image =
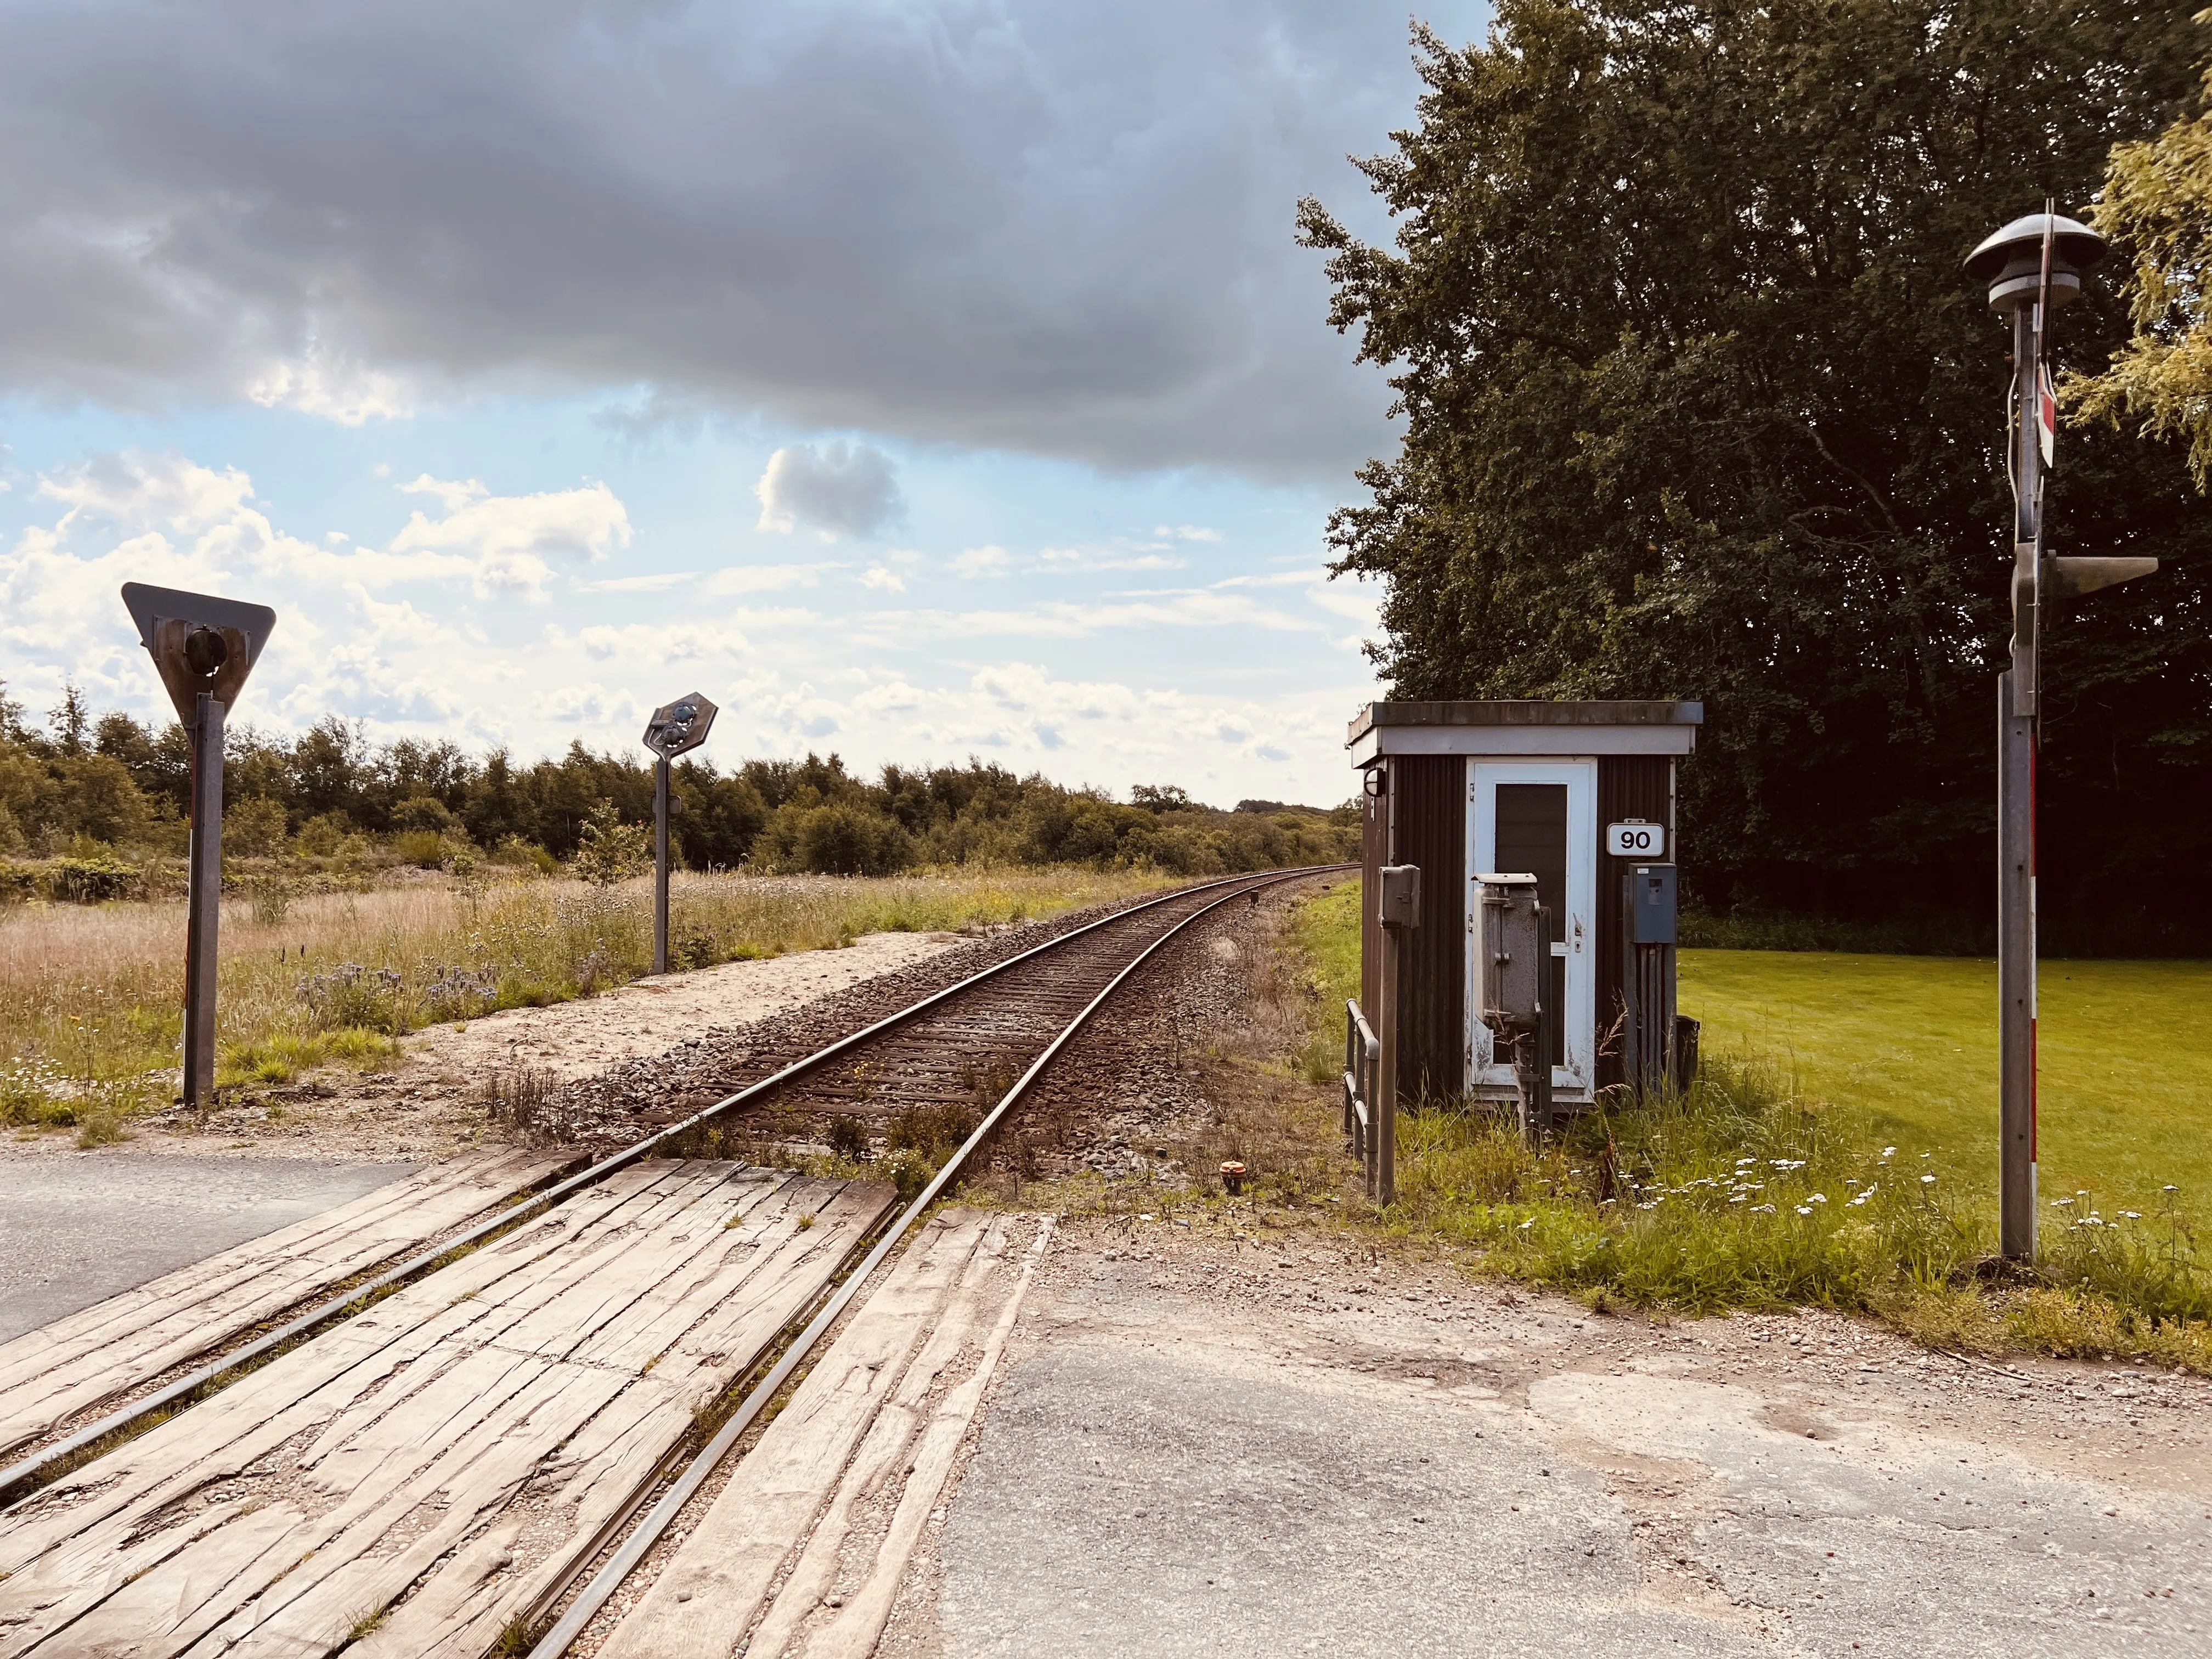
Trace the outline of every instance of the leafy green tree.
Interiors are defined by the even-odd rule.
[[[2131,264],[2124,283],[2135,332],[2101,374],[2073,376],[2064,390],[2080,418],[2118,423],[2131,416],[2143,433],[2186,437],[2191,472],[2201,491],[2212,476],[2212,109],[2178,119],[2154,139],[2120,144],[2113,149],[2093,222]],[[2212,69],[2207,69],[2203,89],[2212,95]],[[2197,15],[2199,24],[2212,21],[2209,11]]]
[[[606,887],[618,883],[643,869],[650,855],[649,833],[641,825],[624,822],[612,800],[603,798],[594,803],[582,823],[574,866],[576,875],[595,886]]]
[[[1501,0],[1488,41],[1458,51],[1419,30],[1419,121],[1362,167],[1398,222],[1395,247],[1362,243],[1314,200],[1300,205],[1302,240],[1328,253],[1334,324],[1391,372],[1405,430],[1399,453],[1360,472],[1370,498],[1332,520],[1340,570],[1388,579],[1380,660],[1399,697],[1702,696],[1708,721],[1685,781],[1686,853],[1705,897],[1856,915],[1976,903],[1989,889],[1996,673],[2008,633],[2003,333],[1959,261],[1990,230],[2051,196],[2079,204],[2094,190],[2111,146],[2158,132],[2189,96],[2197,38],[2185,6],[2117,0]],[[2211,851],[2197,805],[2212,787],[2206,524],[2178,451],[2105,433],[2069,439],[2051,499],[2057,544],[2080,552],[2151,554],[2172,562],[2161,577],[2066,610],[2049,629],[2045,891],[2107,915],[2148,906],[2171,920],[2181,877]],[[2123,309],[2107,291],[2069,310],[2057,339],[2072,362],[2098,365],[2125,336]],[[2212,922],[2202,881],[2188,882],[2197,926]]]

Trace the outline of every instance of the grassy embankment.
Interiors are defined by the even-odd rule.
[[[1697,1311],[1814,1304],[1874,1315],[1942,1346],[2136,1356],[2212,1369],[2212,1260],[2198,1250],[2191,1222],[2212,1182],[2212,1160],[2201,1141],[2207,1036],[2191,1018],[2212,976],[2200,963],[2047,963],[2043,1010],[2045,1200],[2045,1256],[2037,1281],[2006,1286],[1977,1277],[1994,1245],[1994,1060],[1987,1030],[1995,1000],[1988,964],[1942,959],[1686,952],[1682,1006],[1707,1021],[1705,1075],[1679,1100],[1587,1115],[1539,1155],[1495,1113],[1443,1106],[1401,1119],[1398,1203],[1376,1219],[1389,1232],[1454,1251],[1478,1271],[1519,1275],[1566,1289],[1590,1302]],[[1316,1079],[1334,1071],[1343,997],[1356,990],[1358,887],[1349,883],[1304,908],[1294,931],[1322,990],[1304,1065]]]
[[[220,1083],[281,1082],[322,1063],[386,1066],[399,1055],[399,1036],[428,1023],[465,1020],[498,1008],[562,1001],[641,977],[650,965],[650,888],[641,880],[604,890],[568,880],[518,880],[492,884],[440,878],[411,885],[298,898],[278,908],[244,900],[225,902],[222,937]],[[184,909],[173,902],[0,906],[0,1123],[76,1127],[88,1142],[113,1137],[130,1112],[172,1097],[180,1038]],[[678,876],[672,899],[672,952],[685,968],[841,945],[868,932],[937,930],[1032,919],[1132,896],[1164,884],[1159,875],[1054,868],[883,878]]]

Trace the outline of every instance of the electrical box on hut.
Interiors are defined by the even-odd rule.
[[[1674,1010],[1676,766],[1692,749],[1704,710],[1696,701],[1524,701],[1370,703],[1350,724],[1348,749],[1364,781],[1364,878],[1372,894],[1384,866],[1416,866],[1422,871],[1419,925],[1404,933],[1395,1018],[1399,1097],[1462,1094],[1510,1101],[1523,1094],[1513,1059],[1539,1037],[1548,1049],[1551,1102],[1559,1108],[1591,1100],[1598,1090],[1623,1083],[1646,1088],[1684,1075],[1694,1061]],[[1364,905],[1361,1006],[1376,1009],[1384,932],[1375,905]],[[1542,1004],[1540,1023],[1522,1004]]]

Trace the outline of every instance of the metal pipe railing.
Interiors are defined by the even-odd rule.
[[[1382,1045],[1356,1000],[1347,998],[1343,1079],[1345,1132],[1360,1158],[1370,1193],[1376,1185],[1376,1160],[1379,1146],[1376,1100]]]

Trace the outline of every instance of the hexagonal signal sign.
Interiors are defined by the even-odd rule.
[[[701,745],[706,739],[719,708],[703,695],[694,693],[656,708],[646,728],[642,741],[659,756],[670,760]]]

